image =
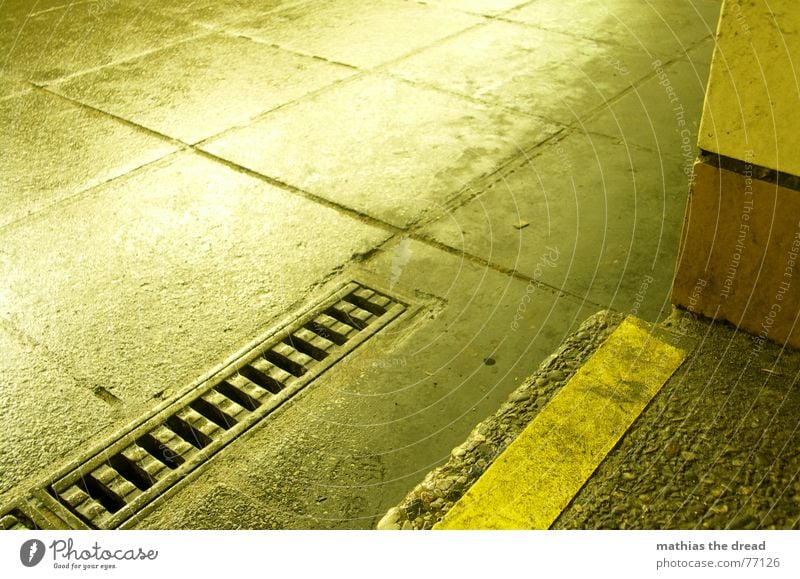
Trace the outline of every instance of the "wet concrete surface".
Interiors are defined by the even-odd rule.
[[[20,7],[0,5],[0,52],[4,72],[33,82],[44,83],[86,70],[101,67],[142,53],[160,49],[173,43],[204,33],[203,27],[172,19],[162,18],[142,7],[140,3],[107,0],[96,2],[57,2],[51,7],[38,3],[22,2]]]
[[[422,230],[422,234],[455,250],[477,256],[530,277],[595,304],[609,305],[619,311],[654,319],[669,305],[666,297],[672,282],[672,271],[684,205],[686,177],[677,163],[655,161],[653,153],[631,144],[604,136],[573,132],[563,139],[540,147],[535,153],[496,175],[496,181],[481,195],[442,217]]]
[[[556,126],[539,118],[527,117],[381,75],[371,75],[340,84],[311,98],[283,108],[247,126],[227,133],[202,145],[204,150],[260,173],[267,173],[280,181],[398,227],[406,227],[434,210],[444,207],[472,182],[558,131]]]
[[[264,17],[238,22],[235,29],[248,37],[276,45],[282,48],[365,69],[374,67],[428,46],[444,38],[458,33],[470,27],[485,24],[481,18],[420,3],[401,0],[320,0],[315,2],[301,2],[293,3]]]
[[[207,469],[139,523],[142,527],[369,528],[486,416],[588,315],[606,307],[658,317],[671,278],[686,187],[681,150],[674,136],[656,146],[637,135],[639,124],[603,125],[603,114],[622,118],[650,110],[656,135],[676,131],[652,59],[660,58],[688,110],[698,110],[717,2],[613,2],[566,12],[549,1],[323,2],[135,2],[126,0],[22,2],[0,0],[0,326],[8,371],[1,373],[3,406],[15,419],[0,429],[7,452],[0,454],[0,502],[20,496],[103,432],[126,424],[202,375],[270,325],[352,278],[408,297],[420,309],[392,325],[215,458]],[[609,9],[627,15],[630,31],[607,27]],[[33,452],[34,439],[50,450]]]
[[[4,152],[0,160],[0,199],[3,209],[0,219],[0,225],[6,225],[51,206],[58,202],[75,196],[107,181],[154,161],[176,149],[175,145],[153,137],[140,129],[120,123],[111,118],[47,92],[35,90],[0,101],[0,146]]]
[[[279,411],[268,417],[247,443],[232,448],[210,465],[199,479],[144,519],[139,526],[149,528],[192,528],[197,507],[196,492],[216,494],[219,487],[227,485],[250,490],[248,500],[257,502],[259,512],[270,514],[270,528],[372,528],[391,504],[390,497],[402,495],[426,470],[444,458],[479,418],[492,413],[549,352],[547,344],[563,339],[562,331],[575,328],[592,310],[573,299],[559,298],[546,288],[530,291],[525,283],[416,242],[386,246],[373,259],[347,273],[383,288],[393,285],[394,292],[409,296],[421,306],[419,311],[378,334]],[[394,278],[392,264],[404,253],[408,258],[398,279]],[[532,308],[517,320],[519,303],[526,295],[531,297]],[[428,274],[435,267],[439,273],[434,278]]]
[[[265,324],[290,309],[300,296],[331,271],[378,244],[389,235],[380,229],[362,224],[191,152],[178,154],[100,187],[56,211],[46,212],[2,232],[0,263],[4,285],[3,315],[13,326],[63,357],[63,363],[75,369],[88,387],[101,386],[133,408],[169,395],[207,370],[209,361],[220,360],[250,341]],[[349,236],[335,235],[346,226]],[[313,210],[314,223],[304,217]]]
[[[28,476],[48,467],[66,454],[70,453],[89,436],[99,433],[117,418],[115,409],[98,398],[87,396],[86,386],[68,373],[58,359],[28,337],[22,336],[4,322],[0,326],[0,371],[3,377],[3,395],[0,399],[0,408],[5,426],[0,431],[0,463],[2,467],[0,482],[0,493],[8,493]]]
[[[601,3],[587,3],[580,0],[540,0],[527,3],[504,15],[507,19],[528,23],[544,29],[558,31],[580,37],[587,37],[621,47],[628,47],[656,59],[686,54],[695,43],[712,35],[716,28],[721,3],[714,0],[650,0],[643,2],[636,0],[619,0]]]
[[[607,100],[630,88],[650,72],[651,57],[639,50],[626,49],[543,29],[532,35],[530,26],[515,22],[497,21],[467,31],[390,66],[392,73],[415,82],[432,85],[441,89],[528,114],[534,113],[561,124],[573,123],[604,104]]]
[[[215,35],[187,41],[142,57],[75,77],[55,86],[53,90],[96,108],[186,143],[195,143],[235,126],[246,124],[253,118],[352,74],[349,68],[288,52],[263,44],[224,34]]]

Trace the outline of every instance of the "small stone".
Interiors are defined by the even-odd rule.
[[[676,457],[680,451],[680,446],[678,442],[674,440],[670,440],[665,447],[664,452],[668,458],[672,458]]]
[[[442,509],[444,505],[444,501],[440,498],[439,498],[430,503],[430,508],[437,511],[438,511]]]
[[[392,507],[377,525],[377,530],[397,530],[401,529],[399,522],[401,515],[401,511],[396,507]]]
[[[527,400],[531,397],[532,393],[528,388],[524,390],[518,390],[512,393],[508,400],[514,402],[521,402]]]
[[[407,520],[405,520],[401,528],[404,531],[413,530],[413,526],[411,522]]]
[[[697,456],[694,452],[686,451],[682,451],[680,454],[681,458],[685,461],[690,462],[696,460]]]
[[[728,524],[727,528],[731,529],[742,530],[752,530],[757,528],[759,522],[757,518],[751,514],[743,514],[732,521]]]
[[[710,508],[710,512],[714,513],[715,514],[724,514],[728,512],[729,508],[727,504],[715,504]]]
[[[453,458],[463,458],[466,454],[466,449],[462,446],[458,446],[451,451],[451,454]]]
[[[622,473],[622,476],[623,480],[630,481],[635,479],[636,478],[634,474],[630,472],[626,471]]]

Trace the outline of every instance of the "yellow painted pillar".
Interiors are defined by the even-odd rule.
[[[727,320],[763,339],[800,347],[800,145],[800,13],[795,0],[726,0],[723,6],[699,136],[700,157],[696,163],[685,218],[672,301],[679,306],[711,318]]]

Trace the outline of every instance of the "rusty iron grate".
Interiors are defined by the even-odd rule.
[[[231,442],[404,311],[407,306],[395,299],[356,283],[350,283],[319,305],[239,358],[224,370],[95,454],[52,484],[48,490],[57,500],[91,527],[101,529],[117,528],[200,466],[227,444]]]

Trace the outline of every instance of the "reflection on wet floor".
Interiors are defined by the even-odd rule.
[[[368,528],[426,472],[436,465],[588,316],[604,307],[654,320],[665,314],[687,184],[686,159],[674,97],[691,132],[696,131],[719,6],[716,0],[616,0],[604,3],[498,0],[175,1],[171,2],[8,0],[0,3],[0,265],[0,326],[3,421],[0,431],[0,502],[16,499],[88,442],[113,432],[185,387],[287,315],[352,278],[398,293],[419,306],[418,313],[360,350],[220,459],[204,475],[140,523],[146,527]]]

